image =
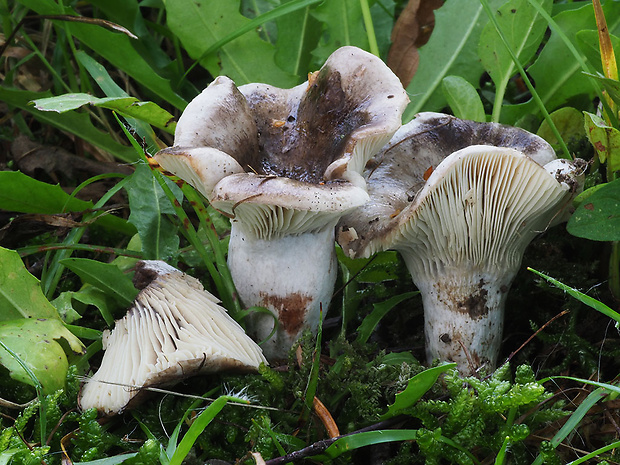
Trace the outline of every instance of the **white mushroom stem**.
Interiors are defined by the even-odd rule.
[[[368,195],[364,190],[347,182],[313,184],[280,177],[259,176],[250,174],[239,174],[226,177],[218,183],[210,200],[213,206],[233,217],[229,247],[228,262],[232,277],[242,301],[246,307],[266,307],[274,315],[255,313],[249,318],[246,328],[256,341],[263,341],[269,337],[274,327],[274,316],[279,321],[274,335],[261,345],[268,360],[286,359],[292,345],[305,329],[316,330],[319,320],[320,309],[327,312],[336,277],[335,226],[341,216],[368,201]]]
[[[400,218],[400,226],[391,240],[392,246],[402,254],[414,281],[423,296],[427,358],[429,362],[437,359],[456,362],[462,374],[470,374],[482,368],[492,372],[497,362],[501,338],[506,294],[519,267],[524,250],[534,237],[545,230],[569,203],[573,193],[570,186],[580,184],[576,180],[579,170],[575,164],[566,163],[547,170],[514,149],[480,146],[472,146],[451,154],[437,167],[410,206],[410,213]]]
[[[438,359],[456,362],[460,368],[461,372],[469,374],[481,367],[491,370],[496,366],[503,332],[504,313],[506,297],[515,273],[506,271],[500,280],[496,274],[480,272],[464,274],[462,270],[455,270],[441,276],[440,279],[425,279],[418,275],[413,280],[421,293],[425,312],[425,338],[427,359],[431,361]]]
[[[268,240],[258,238],[252,234],[246,234],[238,222],[232,222],[228,261],[230,271],[242,301],[247,304],[266,307],[272,314],[255,312],[248,317],[247,326],[249,334],[258,342],[264,341],[261,346],[266,357],[270,360],[287,357],[288,351],[304,330],[316,331],[320,317],[320,310],[327,311],[337,275],[337,262],[334,246],[334,224],[320,231],[279,237]],[[269,338],[276,324],[277,328],[273,336]]]

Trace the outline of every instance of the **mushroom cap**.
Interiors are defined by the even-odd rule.
[[[425,185],[431,174],[449,155],[468,146],[477,145],[508,147],[518,150],[541,166],[555,159],[553,148],[542,138],[521,129],[494,123],[481,123],[463,120],[446,114],[426,112],[418,114],[415,119],[400,128],[389,142],[367,165],[364,173],[370,198],[369,202],[342,220],[339,238],[345,253],[350,249],[354,256],[360,256],[360,245],[351,248],[346,244],[358,236],[364,236],[365,241],[388,234],[395,223],[392,220],[409,207],[416,195]],[[350,226],[356,230],[349,231]],[[372,250],[382,250],[381,247]]]
[[[200,373],[210,373],[224,370],[255,371],[262,362],[266,362],[261,350],[245,333],[243,329],[217,303],[217,299],[203,288],[199,281],[160,261],[141,261],[138,266],[135,277],[141,286],[145,285],[124,318],[117,321],[113,330],[105,334],[103,343],[105,351],[99,370],[83,385],[79,401],[82,410],[94,407],[106,414],[118,413],[131,404],[135,404],[140,388],[173,383]]]
[[[390,218],[390,213],[383,213],[383,227],[368,228],[368,223],[374,220],[362,207],[343,219],[340,226],[347,241],[340,241],[346,253],[355,257],[369,256],[377,251],[392,248],[403,254],[412,275],[442,273],[465,266],[470,271],[494,271],[519,267],[523,251],[534,236],[546,229],[562,208],[568,206],[573,193],[566,183],[562,183],[530,158],[515,149],[487,146],[471,146],[447,156],[429,176],[422,189],[413,196],[405,207]],[[564,177],[576,177],[580,169],[574,164],[568,163]],[[352,239],[351,228],[357,237]]]
[[[275,176],[263,176],[243,173],[229,176],[223,179],[216,185],[210,200],[212,205],[232,217],[246,233],[258,238],[267,240],[285,235],[297,235],[310,232],[317,232],[326,228],[333,228],[342,215],[366,203],[370,199],[365,190],[348,182],[329,182],[322,184],[316,184]]]
[[[310,74],[308,82],[290,89],[281,89],[264,84],[249,84],[237,89],[229,78],[219,77],[188,105],[177,125],[174,146],[154,155],[163,168],[186,180],[208,197],[217,182],[229,174],[242,172],[279,176],[316,184],[334,179],[346,179],[363,187],[363,180],[359,174],[367,161],[386,143],[401,124],[401,117],[408,99],[398,79],[380,59],[355,47],[342,47],[332,54],[318,73]],[[224,161],[227,155],[232,160]]]

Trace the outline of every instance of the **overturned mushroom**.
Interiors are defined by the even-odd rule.
[[[341,220],[338,238],[345,252],[352,257],[367,257],[380,250],[394,249],[400,252],[423,299],[427,358],[458,362],[461,373],[468,374],[483,366],[493,371],[497,360],[502,333],[505,298],[520,264],[525,248],[534,237],[562,218],[581,182],[582,166],[577,162],[552,160],[552,150],[542,139],[518,129],[494,125],[486,129],[488,142],[507,141],[519,149],[481,145],[461,146],[483,142],[483,138],[471,137],[480,123],[465,122],[446,115],[422,114],[420,118],[405,126],[369,165],[367,179],[371,201]],[[535,160],[547,163],[542,168]],[[505,131],[500,137],[494,131]],[[450,125],[458,130],[449,132]]]
[[[247,336],[243,330],[217,303],[217,299],[205,290],[199,281],[160,261],[142,261],[137,265],[135,284],[142,289],[126,316],[117,322],[113,330],[104,332],[104,356],[99,369],[82,387],[79,402],[82,409],[95,408],[105,414],[115,414],[136,403],[141,388],[169,384],[200,373],[211,373],[224,370],[256,371],[261,362],[266,362],[260,348]]]
[[[332,54],[320,71],[309,76],[308,82],[291,89],[280,89],[264,84],[250,84],[237,89],[229,79],[220,76],[188,106],[177,125],[174,146],[159,152],[155,157],[162,167],[190,183],[212,202],[213,206],[232,218],[232,226],[228,261],[234,281],[244,305],[267,307],[274,316],[255,312],[248,320],[248,330],[258,341],[268,338],[274,328],[274,317],[279,321],[275,335],[262,346],[269,359],[284,358],[292,344],[304,329],[316,330],[320,308],[327,311],[336,277],[336,261],[334,249],[334,227],[340,217],[368,200],[364,180],[360,173],[366,163],[390,138],[400,125],[400,118],[408,99],[398,79],[378,58],[354,47],[343,47]]]

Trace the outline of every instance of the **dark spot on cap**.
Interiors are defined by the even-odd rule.
[[[141,261],[136,264],[136,269],[135,274],[133,279],[133,283],[137,290],[141,290],[148,286],[158,275],[157,272],[147,267],[143,261]]]
[[[444,343],[449,344],[452,340],[449,334],[445,333],[441,335],[439,339]]]

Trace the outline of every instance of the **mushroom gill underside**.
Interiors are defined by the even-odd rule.
[[[397,214],[374,236],[363,229],[365,208],[375,216],[378,210],[371,205],[362,207],[353,221],[347,222],[355,213],[340,223],[340,235],[345,235],[345,245],[349,251],[361,257],[390,248],[400,252],[423,299],[427,356],[429,362],[435,359],[455,361],[463,373],[469,373],[483,365],[492,371],[497,360],[502,331],[505,297],[520,264],[524,250],[534,237],[547,229],[559,212],[570,203],[571,192],[566,184],[562,184],[542,167],[520,152],[512,149],[487,146],[471,146],[449,155],[434,170],[422,188],[405,208]],[[567,176],[573,176],[571,163]]]
[[[254,371],[265,360],[260,349],[225,311],[213,296],[204,290],[198,281],[168,266],[174,270],[156,278],[142,290],[124,318],[116,322],[115,328],[104,336],[104,355],[99,369],[83,386],[80,396],[80,407],[85,409],[94,407],[106,414],[115,414],[136,403],[143,388],[174,383],[199,373],[210,373],[223,370]]]

